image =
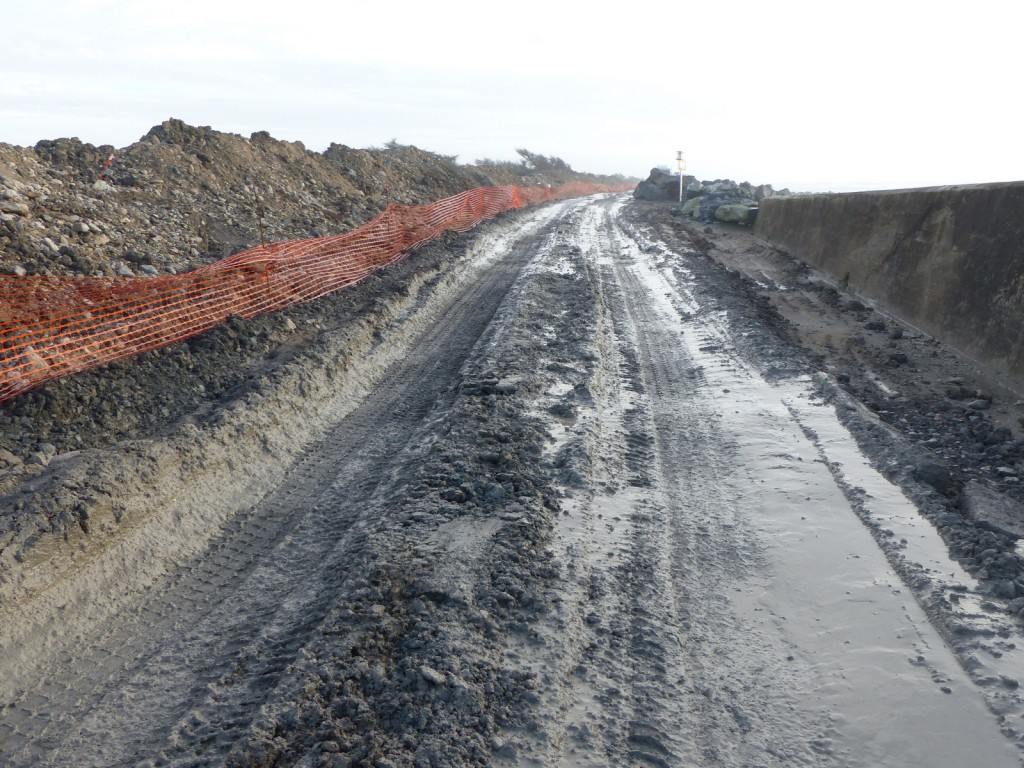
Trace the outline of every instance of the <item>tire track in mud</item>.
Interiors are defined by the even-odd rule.
[[[740,765],[752,761],[767,764],[825,764],[827,760],[806,747],[816,736],[814,724],[791,723],[784,729],[764,718],[769,711],[771,690],[793,682],[779,665],[765,658],[754,671],[728,661],[743,650],[737,638],[750,638],[750,629],[738,624],[725,596],[731,582],[747,577],[760,561],[757,542],[746,532],[727,480],[736,458],[717,421],[716,408],[696,393],[707,385],[700,366],[686,354],[682,333],[698,334],[702,350],[724,352],[730,340],[714,325],[710,334],[700,322],[676,330],[659,318],[648,289],[640,282],[632,263],[640,248],[619,226],[609,227],[615,258],[608,278],[626,308],[631,342],[637,347],[652,400],[651,427],[656,448],[652,461],[666,510],[649,533],[649,540],[661,540],[664,587],[656,596],[664,604],[662,617],[681,652],[674,655],[681,686],[667,698],[666,716],[682,727],[689,759],[704,765]],[[683,315],[696,320],[703,309],[687,300]],[[725,366],[741,365],[730,354],[720,358]],[[667,296],[677,302],[691,297]]]
[[[508,253],[475,277],[433,328],[425,329],[408,357],[385,377],[372,395],[300,459],[283,484],[224,528],[200,557],[179,566],[167,581],[130,610],[79,638],[28,689],[10,699],[2,714],[0,752],[10,766],[175,764],[200,765],[220,763],[333,604],[351,541],[365,535],[358,525],[376,498],[401,479],[403,468],[392,461],[435,405],[453,399],[458,370],[484,334],[510,287],[546,236],[546,228],[518,240]]]
[[[609,222],[607,206],[590,206],[562,236],[583,246],[572,266],[587,291],[581,298],[594,306],[595,324],[590,349],[575,366],[566,367],[564,382],[553,390],[585,390],[593,396],[579,402],[579,420],[562,454],[586,454],[590,460],[578,469],[584,480],[582,488],[567,488],[566,511],[556,534],[555,559],[564,563],[565,584],[555,620],[544,628],[545,653],[516,653],[545,682],[540,709],[546,713],[539,738],[516,733],[520,750],[545,765],[679,765],[688,761],[691,751],[678,738],[681,640],[677,628],[681,623],[674,604],[663,599],[672,592],[668,577],[671,555],[663,536],[669,509],[657,485],[657,445],[651,410],[650,386],[631,317],[612,269],[612,248],[605,230]]]
[[[599,475],[614,474],[620,461],[629,471],[629,487],[603,499],[599,494],[585,503],[593,509],[614,509],[629,521],[619,565],[608,569],[593,557],[591,578],[608,584],[604,591],[617,597],[597,613],[610,617],[608,638],[595,633],[590,645],[606,646],[604,667],[571,696],[587,703],[573,705],[585,722],[570,724],[570,733],[590,732],[592,742],[567,743],[558,759],[564,765],[603,765],[607,754],[629,765],[723,764],[723,753],[744,740],[736,735],[754,729],[743,698],[724,695],[716,680],[721,674],[718,638],[734,636],[735,627],[726,627],[714,585],[722,580],[722,572],[740,572],[751,557],[737,535],[726,499],[720,499],[720,454],[729,455],[714,428],[714,415],[688,396],[703,383],[700,369],[684,354],[682,342],[655,317],[651,298],[630,269],[630,249],[608,210],[590,227],[603,307],[615,341],[620,392],[608,391],[602,421],[617,413],[622,455],[606,452]],[[617,695],[593,694],[601,689],[613,691],[624,682]]]
[[[771,340],[742,297],[731,294],[730,278],[646,239],[619,216],[619,203],[588,207],[575,221],[583,255],[575,269],[587,276],[598,322],[593,338],[595,364],[586,377],[567,376],[561,387],[588,388],[594,398],[565,440],[564,452],[583,456],[580,485],[565,485],[566,499],[555,537],[555,558],[566,565],[557,614],[540,630],[550,649],[535,654],[527,669],[543,670],[545,727],[531,738],[520,734],[520,749],[547,766],[780,766],[873,765],[884,754],[896,754],[909,765],[958,764],[956,737],[939,747],[927,732],[929,719],[971,718],[978,735],[973,746],[1003,765],[1011,752],[970,692],[962,704],[930,699],[952,675],[951,660],[913,600],[882,600],[896,574],[875,575],[885,562],[788,408],[760,371],[776,379],[795,376],[804,366],[791,350]],[[771,594],[775,581],[800,594],[809,579],[823,578],[836,566],[822,556],[872,562],[855,576],[813,593],[832,620],[861,622],[868,632],[895,633],[896,642],[871,663],[905,653],[925,672],[915,674],[913,694],[900,683],[898,695],[920,703],[924,715],[899,707],[881,728],[871,673],[863,676],[859,653],[873,654],[874,639],[850,649],[832,638],[850,630],[823,629],[812,610],[795,621],[775,609],[797,610],[790,593]],[[835,543],[797,553],[792,571],[772,536],[803,540],[801,521],[842,515],[841,534],[814,533],[816,523],[808,523],[812,538],[837,538]],[[798,520],[794,531],[762,520],[762,495]],[[733,406],[732,381],[740,390],[740,405],[755,396],[749,434]],[[880,622],[863,614],[863,605],[886,602]],[[864,733],[862,719],[885,734]],[[887,679],[910,679],[895,667]]]

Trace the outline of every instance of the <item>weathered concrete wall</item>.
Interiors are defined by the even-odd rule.
[[[1024,182],[778,198],[762,200],[754,229],[755,234],[840,281],[848,281],[850,289],[884,309],[1020,382],[1024,382]]]

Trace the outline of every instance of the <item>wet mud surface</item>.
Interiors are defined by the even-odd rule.
[[[606,196],[519,211],[425,249],[354,289],[275,317],[231,324],[179,348],[47,386],[3,406],[2,440],[12,456],[2,482],[5,535],[0,552],[1,756],[8,765],[452,766],[907,765],[1020,764],[1019,633],[1015,408],[1006,388],[939,344],[876,314],[741,230],[692,230],[662,207]]]

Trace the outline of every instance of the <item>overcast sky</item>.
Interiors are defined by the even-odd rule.
[[[563,158],[578,170],[645,176],[653,165],[675,166],[675,150],[684,150],[689,172],[703,179],[725,178],[814,191],[905,187],[1024,179],[1020,84],[1024,2],[864,0],[854,3],[785,0],[603,3],[523,0],[504,3],[391,0],[387,3],[236,0],[9,0],[0,18],[0,141],[29,147],[41,139],[75,136],[94,144],[129,145],[169,116],[245,136],[261,129],[321,152],[333,141],[359,148],[396,140],[470,161],[480,158],[514,159],[516,146]]]

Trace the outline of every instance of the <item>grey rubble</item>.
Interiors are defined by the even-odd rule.
[[[789,189],[775,191],[770,184],[755,185],[723,179],[701,182],[695,176],[683,175],[683,202],[682,215],[710,222],[715,220],[749,225],[753,222],[758,204],[769,197],[790,195]],[[655,167],[647,179],[641,182],[634,192],[635,199],[653,202],[676,201],[680,200],[680,176]]]

